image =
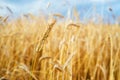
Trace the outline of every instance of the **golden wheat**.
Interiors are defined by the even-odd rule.
[[[52,19],[48,21],[42,17],[37,17],[31,14],[27,14],[30,18],[31,19],[27,19],[23,17],[22,17],[16,20],[10,21],[3,28],[3,25],[0,25],[0,80],[8,79],[9,80],[120,80],[120,29],[119,25],[116,24],[112,25],[106,25],[101,23],[101,25],[95,24],[91,22],[91,23],[84,24],[84,25],[79,22],[75,21],[71,23],[68,22],[70,21],[61,21],[59,24],[59,20],[53,19],[55,18],[49,18]],[[8,17],[5,17],[3,21],[7,22]],[[57,15],[52,15],[57,17],[59,17],[58,13]],[[77,14],[77,12],[74,13]],[[31,22],[32,19],[32,24]]]

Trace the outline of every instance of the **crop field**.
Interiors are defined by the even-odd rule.
[[[58,14],[54,14],[53,17],[49,17],[48,19],[42,16],[25,15],[11,21],[7,21],[8,17],[4,18],[0,17],[1,21],[0,26],[0,80],[120,80],[120,25],[118,24],[103,24],[102,22],[97,24],[92,22],[89,22],[85,24],[81,23],[81,21],[75,20],[65,19],[67,18],[61,19],[63,20],[56,18],[55,17],[63,18],[63,16]]]

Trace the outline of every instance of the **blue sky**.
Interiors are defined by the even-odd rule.
[[[60,13],[64,15],[67,15],[67,12],[73,9],[73,8],[77,8],[78,11],[83,18],[87,18],[91,16],[92,15],[98,14],[103,17],[108,17],[106,16],[110,17],[113,13],[116,16],[120,16],[120,0],[0,0],[0,15],[17,15],[17,16],[22,14],[29,13],[34,13],[34,14],[42,12],[43,13],[49,14],[56,13]],[[5,7],[8,6],[14,13],[15,14],[10,14]],[[113,12],[111,13],[109,10],[109,8],[112,8]],[[49,8],[46,7],[49,5]]]

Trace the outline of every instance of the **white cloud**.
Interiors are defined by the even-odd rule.
[[[4,8],[5,7],[7,6],[11,8],[15,8],[15,6],[11,4],[5,2],[1,0],[0,2],[0,6]]]
[[[116,1],[117,0],[89,0],[92,2],[100,2],[104,3]]]

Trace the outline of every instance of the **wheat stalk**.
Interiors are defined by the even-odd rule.
[[[8,11],[12,14],[13,14],[13,12],[8,6],[6,7]]]
[[[53,20],[49,22],[48,25],[49,26],[43,37],[38,44],[36,48],[36,52],[37,52],[34,58],[33,63],[34,63],[33,67],[34,69],[37,63],[38,65],[39,59],[42,55],[43,45],[44,47],[45,41],[46,41],[48,36],[49,36],[50,32],[51,31],[53,27],[56,22],[56,20],[55,19],[51,19]]]
[[[53,16],[61,18],[64,18],[64,16],[60,14],[56,13],[58,14],[53,14]]]

